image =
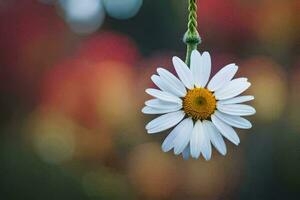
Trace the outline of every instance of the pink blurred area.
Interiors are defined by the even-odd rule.
[[[42,74],[50,67],[64,57],[73,45],[72,36],[62,21],[56,13],[55,8],[42,5],[38,2],[33,0],[27,1],[2,1],[1,5],[0,19],[1,29],[0,27],[1,49],[1,87],[5,90],[12,91],[24,95],[25,89],[30,94],[35,94],[33,93]]]
[[[177,23],[185,23],[186,19],[172,19],[185,14],[187,8],[175,3],[167,12],[162,1],[154,3],[160,10],[153,10],[152,3],[145,1],[140,14],[126,22],[107,18],[97,31],[87,35],[79,35],[70,29],[57,2],[53,4],[46,4],[36,0],[0,0],[0,90],[4,107],[2,129],[19,132],[11,137],[13,142],[18,139],[38,160],[47,165],[56,167],[75,178],[87,199],[120,199],[115,196],[125,199],[240,199],[235,195],[247,187],[249,179],[256,171],[251,171],[250,159],[260,162],[264,157],[256,152],[250,153],[254,141],[261,141],[260,145],[265,146],[264,139],[252,135],[274,131],[275,135],[279,135],[278,123],[285,119],[286,130],[299,133],[300,67],[299,45],[300,37],[299,1],[269,0],[257,1],[235,0],[222,1],[212,0],[199,0],[198,18],[200,31],[203,41],[199,47],[200,51],[208,50],[212,57],[213,74],[226,65],[235,61],[240,70],[238,76],[247,76],[252,84],[249,94],[254,94],[256,98],[252,105],[257,108],[257,115],[251,118],[254,124],[254,131],[240,131],[241,147],[236,147],[227,142],[228,154],[225,158],[214,151],[212,160],[207,162],[202,159],[185,161],[180,157],[163,153],[160,149],[160,145],[167,133],[150,137],[144,129],[145,123],[153,118],[140,114],[144,101],[151,98],[143,91],[149,87],[155,87],[150,78],[156,71],[157,67],[164,67],[174,72],[171,61],[172,56],[184,56],[185,46],[180,38],[175,39],[165,33],[171,30],[184,33],[183,26]],[[153,21],[153,16],[144,14],[149,8],[148,13],[161,15],[161,22]],[[267,161],[262,161],[262,165],[268,167],[273,166]],[[156,32],[165,37],[152,39]],[[288,184],[292,184],[295,179],[287,179]],[[170,46],[166,45],[166,41],[170,41]],[[283,164],[282,168],[290,168]],[[274,144],[266,143],[270,147]],[[18,178],[12,180],[18,182]]]

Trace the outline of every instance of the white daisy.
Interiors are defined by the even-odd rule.
[[[190,69],[179,57],[173,57],[173,64],[179,79],[165,69],[159,67],[157,70],[158,75],[153,75],[151,79],[159,89],[146,89],[146,93],[156,98],[144,102],[146,106],[141,111],[146,114],[164,114],[149,122],[146,126],[147,132],[151,134],[160,132],[176,126],[165,139],[162,145],[162,149],[165,153],[173,148],[176,155],[182,154],[186,160],[190,155],[197,160],[201,154],[206,160],[210,160],[212,152],[211,143],[224,156],[226,153],[226,147],[222,135],[237,146],[240,142],[239,137],[232,127],[244,129],[248,129],[252,127],[251,123],[246,119],[241,117],[255,114],[255,109],[249,105],[241,104],[254,99],[254,96],[238,96],[251,86],[247,78],[239,78],[233,79],[239,67],[234,64],[229,64],[223,68],[209,81],[211,70],[211,60],[209,52],[205,52],[201,55],[196,49],[191,53],[191,64]]]

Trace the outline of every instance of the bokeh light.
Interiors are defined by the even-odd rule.
[[[107,13],[110,16],[117,19],[128,19],[136,15],[141,7],[143,3],[143,0],[121,0],[123,1],[117,0],[103,0],[103,3]]]
[[[278,49],[280,49],[280,53],[285,53],[291,46],[296,36],[294,30],[293,24],[295,24],[293,15],[294,15],[293,9],[295,9],[293,4],[288,4],[283,1],[262,1],[260,7],[256,11],[255,19],[256,23],[254,28],[252,29],[256,31],[257,36],[260,40],[264,41],[265,45],[274,50],[274,45],[278,46]]]
[[[46,70],[55,63],[67,54],[71,46],[73,46],[76,41],[67,29],[63,22],[55,12],[54,8],[50,6],[44,5],[34,0],[19,1],[17,4],[11,1],[6,5],[8,9],[3,10],[0,14],[0,22],[2,26],[0,29],[1,46],[0,51],[2,56],[0,60],[2,79],[0,79],[1,87],[16,94],[25,98],[33,99],[37,89],[39,81]]]
[[[144,144],[137,147],[133,150],[130,156],[129,165],[129,175],[131,178],[132,183],[141,195],[153,199],[162,199],[167,197],[171,194],[175,192],[178,185],[178,181],[180,176],[177,172],[178,172],[178,168],[176,167],[175,162],[172,158],[167,155],[161,153],[160,146],[156,144],[148,143],[149,144]],[[159,162],[159,165],[154,164]]]
[[[264,122],[271,122],[279,119],[282,115],[286,106],[287,100],[288,91],[286,81],[286,76],[284,72],[280,66],[273,61],[267,58],[254,58],[246,61],[242,64],[244,72],[242,73],[248,75],[249,79],[252,84],[248,92],[255,96],[255,100],[252,102],[254,107],[258,110],[257,114],[254,116],[256,117]]]
[[[73,31],[80,34],[87,34],[95,32],[102,24],[104,20],[105,16],[104,7],[103,9],[102,1],[100,0],[84,0],[86,1],[78,0],[59,0],[60,4],[62,7],[65,13],[65,18],[68,23]]]
[[[70,161],[73,157],[75,150],[75,141],[74,134],[76,125],[69,120],[60,115],[53,113],[45,115],[39,113],[35,113],[32,117],[30,121],[31,125],[29,130],[32,135],[32,140],[36,150],[37,154],[46,162],[54,164],[59,164],[63,162]]]
[[[188,196],[198,196],[205,199],[220,199],[225,194],[235,190],[238,186],[240,180],[243,175],[242,172],[243,169],[241,163],[243,163],[238,154],[233,154],[236,158],[231,160],[229,155],[227,160],[221,157],[216,154],[210,162],[207,162],[203,160],[199,162],[191,161],[186,164],[183,168],[184,173],[181,180],[186,182],[184,189]],[[241,173],[236,173],[239,171]],[[226,183],[230,182],[230,184]]]
[[[248,1],[228,0],[229,1],[207,0],[202,0],[198,2],[198,20],[201,27],[206,27],[206,29],[202,34],[209,38],[214,38],[219,44],[227,44],[234,41],[241,41],[247,38],[251,38],[253,36],[253,32],[251,30],[251,26],[253,18],[255,12],[252,2]],[[225,41],[218,37],[214,37],[218,35],[218,31],[223,31],[223,38],[226,38]],[[202,29],[199,30],[202,32]]]
[[[131,67],[135,67],[137,62],[140,58],[140,52],[139,52],[136,44],[133,39],[123,34],[111,31],[103,31],[98,34],[94,36],[92,36],[85,40],[81,42],[78,51],[78,57],[82,62],[91,63],[98,63],[104,61],[117,61],[128,64],[130,68]]]
[[[100,121],[112,124],[128,123],[128,121],[135,113],[130,112],[131,110],[136,109],[135,99],[133,93],[133,77],[134,75],[132,69],[128,66],[126,64],[114,61],[104,61],[97,63],[89,63],[81,62],[81,60],[73,60],[71,61],[67,61],[49,73],[44,82],[41,93],[42,97],[42,101],[41,104],[51,110],[53,109],[64,113],[75,120],[83,122],[84,125],[88,127],[98,127]],[[71,64],[73,67],[72,71],[68,70]]]

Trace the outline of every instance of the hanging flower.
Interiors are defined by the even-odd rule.
[[[173,64],[179,79],[167,70],[162,68],[157,69],[158,75],[153,75],[151,79],[159,89],[148,88],[145,92],[156,98],[144,102],[146,106],[141,111],[146,114],[164,114],[149,122],[146,126],[147,132],[150,134],[161,132],[175,126],[175,127],[166,138],[162,145],[162,151],[167,152],[174,148],[174,154],[178,155],[182,153],[186,160],[190,155],[197,160],[201,153],[206,160],[210,160],[212,151],[211,144],[224,156],[227,150],[222,135],[237,146],[241,142],[235,130],[232,127],[244,129],[248,129],[252,127],[251,123],[246,119],[241,117],[255,114],[255,109],[249,105],[241,104],[254,99],[254,96],[238,96],[251,86],[247,78],[233,78],[238,70],[238,66],[234,64],[229,64],[223,68],[209,81],[211,70],[211,60],[209,52],[205,52],[201,55],[196,49],[191,52],[190,69],[179,57],[173,57]]]

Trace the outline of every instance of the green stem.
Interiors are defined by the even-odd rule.
[[[197,20],[197,9],[196,0],[189,0],[189,4],[188,8],[189,12],[188,21],[188,29],[184,36],[184,41],[187,46],[186,61],[185,61],[188,66],[190,66],[190,60],[191,54],[193,50],[197,49],[197,45],[200,44],[201,40],[200,36],[197,30],[197,25],[198,27]]]

